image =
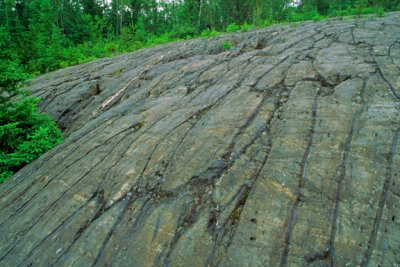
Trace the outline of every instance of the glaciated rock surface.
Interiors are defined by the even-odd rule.
[[[391,13],[382,18],[339,20],[281,26],[223,36],[210,40],[194,40],[169,44],[54,72],[34,79],[30,88],[34,95],[42,98],[41,109],[56,119],[67,134],[65,142],[19,172],[11,180],[0,187],[0,266],[355,266],[398,266],[400,260],[400,13]],[[225,41],[232,42],[232,50],[224,51],[221,44]]]

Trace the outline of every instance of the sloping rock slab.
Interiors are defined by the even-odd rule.
[[[308,266],[396,266],[400,261],[400,14],[391,13],[382,18],[309,22],[227,35],[211,40],[194,40],[169,44],[54,72],[32,80],[30,90],[42,99],[41,108],[57,120],[67,135],[65,142],[19,172],[8,182],[0,187],[0,266]],[[223,42],[232,42],[232,50],[223,51]]]

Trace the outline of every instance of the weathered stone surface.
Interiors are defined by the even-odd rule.
[[[9,266],[336,266],[398,266],[400,260],[400,14],[392,13],[383,18],[329,21],[270,27],[265,29],[222,36],[212,40],[195,40],[169,44],[54,72],[32,80],[30,89],[43,100],[40,108],[56,118],[67,134],[65,142],[16,174],[13,179],[0,187],[0,266]],[[221,45],[226,40],[232,41],[233,49],[224,52]]]

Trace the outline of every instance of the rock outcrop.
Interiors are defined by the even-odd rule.
[[[400,13],[391,13],[382,18],[309,22],[298,25],[275,26],[264,29],[221,36],[211,40],[193,40],[164,45],[57,71],[34,79],[30,87],[34,95],[42,98],[41,108],[57,120],[67,135],[65,142],[18,172],[11,180],[0,187],[0,266],[355,266],[399,266],[400,259]],[[224,52],[223,42],[230,42],[233,48]]]

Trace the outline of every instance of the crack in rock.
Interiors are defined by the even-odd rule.
[[[67,135],[65,142],[22,169],[0,187],[0,266],[310,266],[396,266],[400,261],[399,235],[400,175],[399,127],[400,119],[400,13],[394,12],[372,20],[355,19],[306,22],[296,25],[283,25],[225,35],[207,40],[198,39],[163,45],[54,72],[33,79],[27,89],[42,99],[40,109],[56,119]],[[232,44],[231,51],[222,51],[221,44],[225,40]]]

